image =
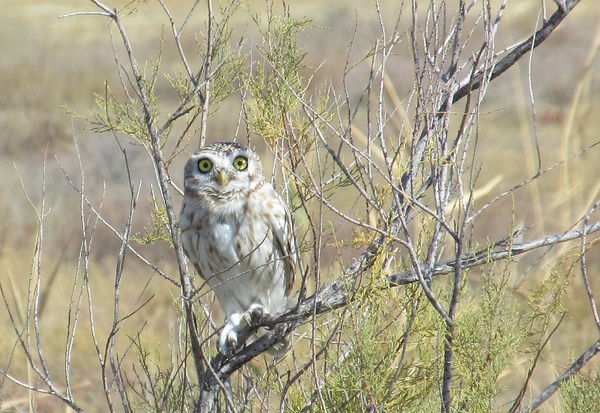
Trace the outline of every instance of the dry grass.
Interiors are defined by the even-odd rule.
[[[65,321],[69,313],[68,303],[77,271],[75,264],[80,244],[79,198],[62,175],[54,156],[75,178],[79,175],[73,135],[77,139],[89,188],[97,188],[93,201],[99,206],[103,182],[112,195],[103,206],[103,215],[118,228],[124,225],[123,209],[128,203],[122,159],[108,148],[111,137],[91,135],[80,120],[72,120],[60,106],[64,105],[83,114],[93,103],[93,93],[104,93],[104,81],[118,82],[105,22],[91,17],[57,19],[59,15],[88,8],[86,1],[1,1],[0,118],[0,176],[0,280],[15,307],[23,309],[27,299],[36,228],[35,216],[19,183],[19,176],[34,204],[40,203],[43,162],[47,162],[46,183],[47,201],[52,210],[47,219],[43,268],[48,282],[54,272],[55,280],[44,287],[49,299],[41,318],[44,322],[44,351],[52,360],[51,370],[60,378],[64,363]],[[596,58],[600,10],[593,2],[582,2],[555,35],[536,51],[532,64],[536,127],[533,122],[527,78],[528,66],[526,60],[491,86],[480,127],[481,186],[502,176],[494,191],[482,196],[480,204],[536,173],[535,134],[541,145],[542,170],[598,141],[600,125],[600,61]],[[515,214],[516,225],[536,226],[526,237],[565,231],[599,198],[600,151],[595,148],[554,169],[526,190],[517,191],[514,201],[507,199],[480,223],[477,242],[503,237]],[[306,38],[309,64],[319,68],[313,80],[316,88],[330,82],[338,87],[355,23],[360,34],[350,58],[353,62],[363,55],[377,36],[374,11],[363,2],[340,1],[292,3],[293,14],[310,16],[318,26]],[[131,257],[122,290],[124,314],[153,297],[149,303],[122,327],[134,335],[145,322],[142,338],[149,347],[166,356],[178,318],[172,304],[179,291]],[[116,255],[120,241],[103,226],[95,236],[96,250],[91,271],[96,326],[101,337],[107,336],[112,318],[112,288]],[[102,411],[103,396],[94,354],[86,325],[88,318],[84,314],[72,364],[78,392],[92,411]],[[566,309],[574,321],[555,343],[548,355],[580,354],[597,334],[582,327],[593,325],[586,297],[573,295]],[[156,57],[164,16],[152,1],[126,19],[141,61]],[[508,10],[501,40],[508,46],[531,32],[538,1],[528,1]],[[12,373],[26,382],[30,374],[25,360],[15,348],[14,335],[5,311],[0,311],[0,364],[9,362]],[[237,101],[225,102],[210,122],[209,135],[220,139],[232,135],[236,126],[227,119],[239,110]],[[27,409],[30,393],[5,381],[0,383],[0,407],[7,411]],[[412,83],[412,66],[408,58],[406,64],[389,71],[397,94],[402,98]],[[141,249],[168,271],[173,265],[171,250],[164,244]],[[153,182],[153,171],[135,169],[145,155],[140,148],[128,148],[135,181]],[[148,184],[140,199],[133,232],[142,230],[150,219]],[[600,253],[587,256],[594,289],[599,292]],[[570,252],[557,247],[542,258],[548,267]],[[38,411],[57,411],[59,404],[41,396],[35,400]],[[537,376],[532,392],[541,390],[553,375],[546,371]],[[249,23],[239,16],[239,35],[252,36]],[[173,1],[172,10],[177,17],[184,13],[188,2]],[[162,78],[160,93],[168,101],[176,98]],[[361,90],[360,75],[366,69],[358,67],[354,94]],[[383,10],[398,9],[397,2],[382,1]],[[174,50],[167,47],[163,59],[169,67]],[[576,278],[571,291],[576,294],[584,292]],[[122,194],[122,202],[115,201],[115,193]],[[186,39],[190,48],[195,39]],[[259,9],[262,2],[251,1]]]

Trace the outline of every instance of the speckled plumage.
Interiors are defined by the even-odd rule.
[[[222,352],[229,355],[236,346],[238,330],[261,315],[283,313],[288,307],[288,296],[294,280],[295,268],[295,255],[290,217],[285,204],[269,182],[265,181],[260,160],[255,152],[241,145],[231,142],[219,142],[204,147],[192,156],[185,168],[184,184],[185,192],[180,219],[183,246],[200,277],[206,281],[215,293],[227,317],[227,321],[219,340]],[[287,349],[288,342],[281,342],[269,351],[276,356],[282,355]],[[264,334],[264,329],[257,334]]]

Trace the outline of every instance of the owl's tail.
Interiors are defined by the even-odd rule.
[[[291,335],[288,335],[267,350],[266,353],[275,358],[280,358],[284,356],[290,348],[291,344]],[[273,314],[282,314],[297,304],[297,299],[288,296],[279,301],[280,308],[271,309],[271,314],[267,313],[267,317],[273,317]],[[261,326],[254,335],[254,339],[258,339],[269,332],[269,329]]]
[[[280,358],[284,356],[291,347],[291,341],[290,336],[285,336],[282,340],[278,342],[266,351],[266,353],[275,358]],[[261,326],[255,335],[256,340],[257,339],[268,333],[269,330]]]

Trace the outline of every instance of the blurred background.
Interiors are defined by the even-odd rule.
[[[64,326],[80,253],[82,225],[91,224],[80,216],[81,199],[67,177],[79,187],[83,173],[87,197],[115,229],[123,231],[130,198],[123,157],[112,134],[94,134],[84,120],[71,116],[71,111],[86,116],[95,104],[95,94],[104,95],[107,83],[115,91],[120,89],[109,26],[106,18],[95,16],[58,17],[78,11],[97,11],[92,3],[82,0],[43,1],[25,0],[0,0],[0,269],[0,279],[9,303],[24,310],[35,260],[38,218],[43,193],[47,216],[44,221],[43,270],[46,275],[44,297],[65,297],[64,301],[54,299],[43,308],[46,353],[62,355],[66,335]],[[596,57],[600,39],[600,7],[594,1],[583,1],[530,59],[526,58],[491,84],[481,117],[478,156],[482,168],[479,183],[492,185],[481,197],[484,201],[534,175],[537,170],[536,136],[540,147],[543,170],[600,140],[600,61]],[[311,86],[341,88],[345,66],[358,63],[346,85],[351,96],[360,96],[367,82],[368,62],[359,63],[382,34],[373,2],[338,0],[331,1],[289,0],[287,4],[293,16],[311,18],[315,26],[302,34],[307,64],[315,70]],[[598,198],[600,187],[600,150],[594,147],[547,174],[540,180],[480,219],[478,235],[482,241],[504,237],[514,215],[518,225],[535,226],[527,235],[527,239],[565,231],[578,221]],[[144,336],[159,349],[166,349],[178,328],[173,303],[179,292],[175,286],[157,277],[148,267],[131,256],[122,293],[125,308],[131,310],[153,295],[139,320],[135,318],[124,327],[136,332],[145,321]],[[182,69],[165,13],[157,2],[113,1],[108,6],[129,11],[124,21],[139,62],[157,60],[162,34],[166,37],[161,66],[165,73],[175,73]],[[96,303],[112,301],[112,286],[120,240],[111,229],[99,224],[93,236],[94,248],[91,265]],[[526,39],[540,23],[540,0],[524,0],[510,3],[499,30],[497,51]],[[134,185],[143,185],[134,220],[134,233],[142,233],[152,220],[151,188],[155,178],[143,148],[125,143]],[[208,140],[226,140],[235,135],[238,125],[231,119],[240,112],[240,99],[234,96],[222,102],[209,121]],[[85,360],[95,356],[89,346],[89,333],[83,331],[73,366],[79,389],[93,401],[99,378],[87,370]],[[569,316],[581,319],[563,345],[577,354],[592,343],[587,341],[590,316],[585,299],[573,298]],[[405,99],[413,84],[413,66],[407,41],[404,48],[397,47],[399,64],[387,68],[399,99]],[[200,64],[195,35],[205,29],[206,6],[202,1],[182,40],[194,68]],[[137,245],[136,249],[175,278],[173,253],[166,241],[150,246]],[[234,17],[233,43],[245,38],[249,45],[261,40],[249,13],[241,9]],[[5,380],[2,385],[3,409],[18,406],[28,395]],[[177,105],[178,97],[166,78],[158,78],[157,89],[167,112]],[[393,27],[403,2],[383,0],[379,3],[387,25]],[[95,319],[100,333],[109,331],[113,308],[96,305]],[[165,0],[176,21],[182,22],[192,1]],[[24,358],[14,355],[9,369],[25,381],[29,373]],[[0,364],[8,363],[14,351],[14,339],[1,339]],[[6,310],[0,311],[0,336],[15,337]],[[175,183],[181,187],[184,156],[176,159],[171,170]],[[400,33],[410,26],[408,5],[399,27]],[[590,259],[596,280],[600,262],[598,251]],[[249,0],[250,9],[256,12],[265,9],[263,1]],[[40,411],[51,411],[54,402],[39,399]],[[57,356],[55,368],[60,372],[63,360]],[[535,101],[535,114],[530,104],[532,91]],[[554,10],[554,2],[547,1],[549,13]],[[189,150],[193,152],[198,142],[192,142]],[[600,291],[600,280],[593,285]],[[15,319],[25,315],[13,313]]]

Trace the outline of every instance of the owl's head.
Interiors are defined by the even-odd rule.
[[[185,167],[184,182],[186,194],[190,193],[211,198],[215,200],[222,199],[237,195],[246,195],[258,185],[264,181],[262,165],[258,156],[255,152],[235,142],[218,142],[203,147],[190,158]]]

